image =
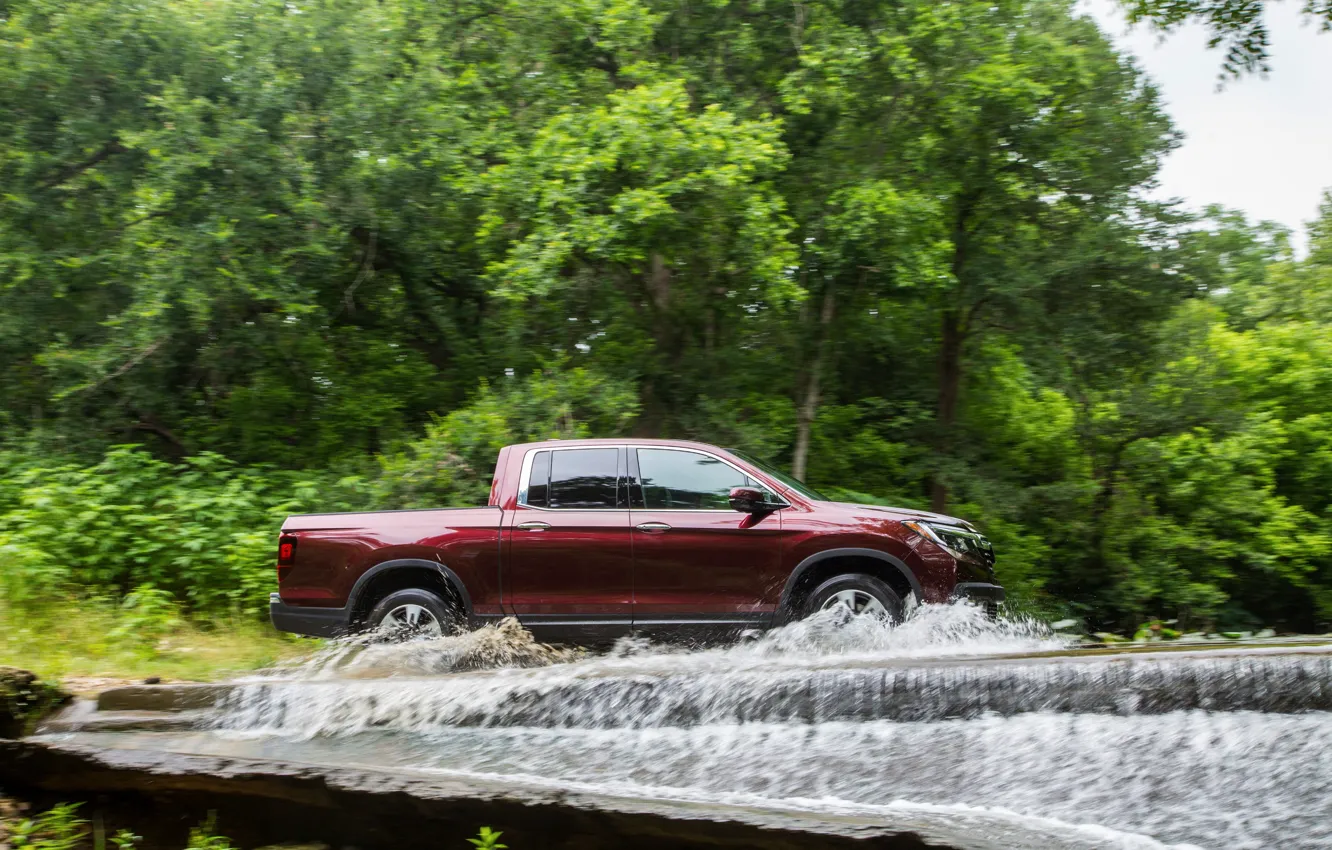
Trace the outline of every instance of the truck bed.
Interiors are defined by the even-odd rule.
[[[429,516],[438,515],[443,526],[456,527],[463,525],[467,527],[498,527],[502,514],[501,508],[492,506],[463,507],[301,514],[288,515],[282,526],[282,532],[298,531],[363,528],[372,525],[378,529],[388,526],[404,527],[413,526],[426,526],[432,524]],[[468,522],[474,517],[476,522]]]

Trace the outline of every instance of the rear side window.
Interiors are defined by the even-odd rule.
[[[637,456],[645,509],[729,509],[729,490],[739,486],[759,486],[751,478],[719,460],[706,455],[678,450],[639,448]]]
[[[529,476],[527,496],[525,504],[537,507],[549,507],[548,495],[551,461],[549,451],[541,451],[534,456]]]
[[[619,480],[619,448],[607,447],[548,452],[550,465],[548,507],[568,509],[596,509],[617,507],[617,491]],[[533,477],[535,482],[536,463],[534,458]],[[537,504],[532,502],[529,487],[529,504]]]

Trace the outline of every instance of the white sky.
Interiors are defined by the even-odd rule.
[[[1254,75],[1218,84],[1223,52],[1206,50],[1206,29],[1192,24],[1165,38],[1141,24],[1130,30],[1113,0],[1083,0],[1083,8],[1121,48],[1135,54],[1159,89],[1167,111],[1184,138],[1181,146],[1167,158],[1159,176],[1158,198],[1182,198],[1191,209],[1215,202],[1245,212],[1251,220],[1274,220],[1293,229],[1300,252],[1305,244],[1303,225],[1315,217],[1322,190],[1332,187],[1332,33],[1319,34],[1315,25],[1303,23],[1298,0],[1267,3],[1272,71],[1265,77]]]

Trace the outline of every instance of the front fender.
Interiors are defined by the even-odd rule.
[[[780,601],[780,610],[787,610],[792,593],[802,575],[821,562],[835,558],[855,557],[872,558],[882,562],[901,574],[911,588],[917,605],[924,600],[924,593],[920,582],[912,570],[900,559],[890,554],[874,549],[854,547],[847,547],[824,550],[807,556],[794,568],[783,589]]]

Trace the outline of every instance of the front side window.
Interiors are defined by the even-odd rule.
[[[734,449],[726,449],[729,453],[743,460],[804,496],[815,501],[830,501],[827,497],[808,485],[775,467],[741,451]]]
[[[716,458],[693,452],[665,449],[639,448],[637,454],[644,506],[647,510],[694,509],[729,509],[729,493],[732,488],[740,486],[759,486],[753,479]]]
[[[549,483],[546,492],[546,506],[555,509],[600,509],[617,507],[619,449],[615,447],[549,451]],[[534,457],[529,487],[529,504],[533,504],[531,494],[542,484],[536,477],[540,465]]]

